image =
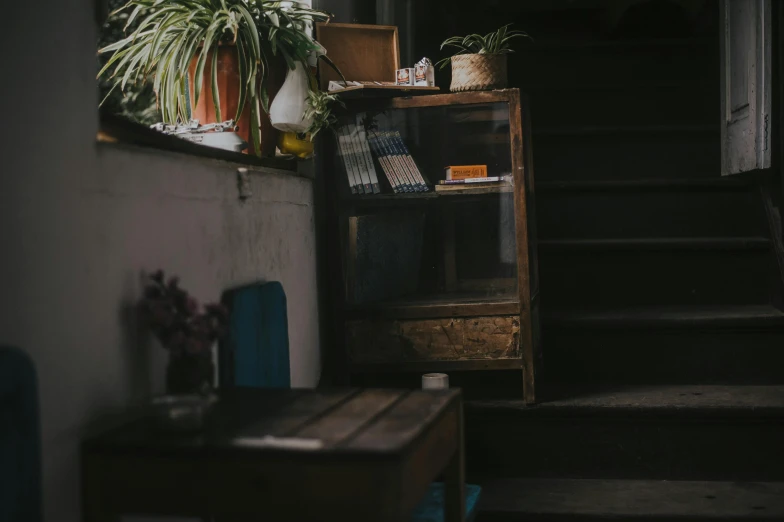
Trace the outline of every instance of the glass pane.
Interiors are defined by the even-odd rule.
[[[347,221],[347,302],[351,305],[366,305],[376,303],[469,302],[473,300],[517,299],[517,261],[509,115],[507,103],[495,103],[391,110],[383,113],[360,114],[354,122],[357,136],[366,136],[378,181],[378,193],[353,194],[346,197]],[[400,189],[401,176],[416,185],[418,179],[427,186],[423,191]],[[481,176],[486,179],[456,179],[462,175]]]

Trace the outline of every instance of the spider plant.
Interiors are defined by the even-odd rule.
[[[207,61],[210,56],[211,70],[207,72],[211,83],[216,119],[222,121],[218,87],[218,47],[224,43],[236,46],[239,69],[239,100],[236,114],[230,116],[239,121],[246,103],[250,103],[252,121],[259,121],[260,108],[268,112],[267,73],[271,59],[278,58],[284,60],[288,68],[294,69],[297,62],[307,64],[309,53],[319,51],[322,47],[311,39],[307,29],[311,23],[330,20],[331,14],[305,7],[291,1],[249,0],[131,0],[116,12],[132,10],[125,27],[132,24],[142,12],[142,19],[127,37],[98,51],[113,54],[99,73],[99,77],[109,73],[115,88],[124,89],[129,82],[144,81],[151,74],[159,108],[164,122],[170,124],[188,121],[191,107],[189,79],[189,66],[195,59],[195,73],[193,79],[193,106],[197,105],[202,94]],[[254,143],[259,151],[260,135],[258,125],[250,125]]]
[[[516,38],[531,38],[527,33],[517,30],[508,30],[512,24],[507,24],[497,30],[485,35],[471,34],[463,37],[457,36],[446,39],[441,45],[440,49],[447,47],[457,48],[458,50],[452,56],[463,54],[476,54],[499,55],[512,53],[515,51],[511,47],[511,41]],[[436,65],[440,68],[445,67],[451,60],[451,56],[438,61]]]
[[[304,115],[304,119],[314,118],[306,132],[312,141],[321,130],[329,128],[337,122],[337,118],[332,112],[331,104],[336,103],[345,108],[345,104],[339,100],[337,95],[331,95],[322,91],[313,90],[309,92],[307,100],[307,108]]]

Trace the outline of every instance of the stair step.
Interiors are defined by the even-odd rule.
[[[784,312],[769,305],[747,305],[745,306],[709,306],[705,307],[681,306],[669,306],[592,310],[560,310],[545,314],[543,318],[544,325],[562,328],[601,329],[630,328],[658,328],[662,329],[701,328],[727,329],[732,328],[784,328]]]
[[[686,419],[728,417],[753,419],[784,417],[784,385],[761,386],[757,385],[740,386],[734,385],[651,385],[647,386],[627,386],[584,388],[574,386],[552,389],[541,404],[528,407],[522,400],[514,399],[492,400],[474,400],[467,403],[468,408],[500,412],[504,411],[532,418],[544,416],[591,416],[596,415],[629,417],[633,415],[639,417],[655,414],[679,415]]]
[[[660,330],[654,327],[649,329],[613,327],[592,330],[576,328],[566,329],[555,327],[543,329],[543,360],[547,381],[562,383],[607,383],[648,384],[654,383],[735,384],[784,384],[784,331],[743,329],[693,327],[686,330],[679,325],[679,329]]]
[[[691,243],[687,240],[668,243],[643,241],[625,242],[613,241],[600,241],[543,243],[539,253],[539,279],[544,311],[550,306],[567,307],[608,307],[686,305],[692,306],[725,305],[752,305],[769,303],[774,289],[771,285],[771,268],[773,260],[771,253],[757,244],[745,248],[738,244],[727,243],[699,244]]]
[[[720,184],[711,179],[709,183],[698,184],[693,181],[669,184],[658,180],[649,180],[642,183],[623,182],[603,183],[536,183],[536,215],[539,240],[651,238],[687,238],[768,237],[767,227],[758,194],[747,186],[735,183]]]
[[[488,481],[484,484],[480,520],[510,520],[555,522],[559,521],[644,520],[649,522],[674,520],[709,521],[765,520],[784,520],[784,483],[774,482],[674,481],[638,480],[592,480],[558,479],[544,480],[512,478]]]
[[[616,238],[594,239],[543,239],[538,242],[539,250],[577,252],[588,250],[630,250],[634,251],[645,250],[663,250],[667,251],[690,250],[769,250],[771,241],[764,237],[672,237],[656,238]]]
[[[748,178],[728,177],[720,177],[716,176],[703,178],[678,178],[674,179],[666,178],[621,179],[611,180],[580,180],[542,181],[538,179],[535,184],[537,192],[577,192],[636,191],[643,190],[647,192],[654,191],[680,191],[684,190],[697,191],[736,191],[740,189],[749,189],[752,184],[752,180]]]
[[[716,383],[737,384],[784,384],[784,313],[771,306],[744,306],[740,307],[653,307],[606,310],[589,310],[557,311],[543,317],[543,363],[548,381],[562,383],[666,384],[683,383],[704,384]]]
[[[784,401],[784,386],[714,386],[681,385],[677,386],[617,386],[530,406],[517,399],[466,401],[465,413],[467,469],[470,480],[480,482],[482,477],[576,478],[678,480],[725,480],[784,481]]]
[[[659,133],[649,134],[631,133],[610,135],[604,134],[534,135],[533,142],[536,158],[536,176],[543,180],[567,180],[628,179],[630,170],[639,178],[669,177],[677,178],[701,175],[708,177],[720,176],[720,142],[715,134],[702,132],[683,135],[676,133]]]
[[[533,130],[533,137],[548,137],[601,136],[612,136],[621,135],[625,137],[632,135],[669,134],[676,134],[680,135],[689,134],[709,134],[718,139],[721,128],[717,125],[708,125],[683,123],[685,124],[618,125],[585,126],[581,125],[561,125],[539,126]]]
[[[530,98],[534,134],[554,127],[578,129],[603,130],[613,128],[640,130],[644,127],[653,127],[661,131],[677,130],[685,125],[694,130],[701,124],[708,123],[704,130],[719,131],[715,119],[715,108],[719,101],[718,89],[712,89],[713,96],[707,96],[702,85],[682,84],[626,90],[609,88],[605,90],[564,88],[557,87],[526,92]],[[589,121],[591,126],[585,126]]]

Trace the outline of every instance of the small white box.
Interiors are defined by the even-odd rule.
[[[414,68],[404,68],[396,71],[396,85],[402,85],[415,86],[415,72]]]
[[[418,65],[414,68],[415,70],[414,75],[415,81],[414,85],[421,86],[434,87],[434,69],[432,65]]]

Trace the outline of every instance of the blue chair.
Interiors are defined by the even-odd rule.
[[[432,483],[426,496],[416,509],[411,522],[444,522],[444,483]],[[467,484],[465,487],[465,518],[466,522],[470,522],[475,519],[477,511],[477,507],[481,493],[481,487],[477,485]]]
[[[229,334],[228,338],[221,343],[219,354],[219,376],[221,389],[236,386],[276,388],[290,388],[290,369],[288,328],[286,295],[280,282],[269,282],[252,284],[224,292],[222,302],[231,310]]]
[[[40,433],[36,368],[27,354],[15,348],[0,345],[0,464],[0,522],[38,522],[42,521]]]

